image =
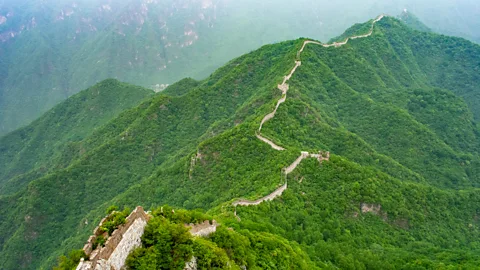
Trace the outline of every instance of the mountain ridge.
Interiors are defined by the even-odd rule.
[[[6,194],[21,189],[24,185],[23,175],[33,171],[36,178],[49,171],[48,167],[59,162],[54,160],[65,159],[65,156],[55,156],[54,152],[70,146],[74,147],[75,143],[87,137],[96,129],[125,110],[135,106],[143,100],[153,95],[153,91],[109,79],[102,82],[73,96],[64,103],[57,105],[30,125],[19,129],[0,138],[0,164],[3,169],[0,175],[0,194]],[[9,178],[14,180],[11,184],[3,183]],[[38,160],[49,160],[43,163]],[[45,130],[49,133],[44,134]]]
[[[109,77],[157,90],[186,76],[202,79],[232,58],[248,52],[264,44],[306,36],[325,41],[340,33],[353,22],[365,20],[382,11],[393,13],[413,5],[412,11],[416,13],[438,32],[457,33],[477,41],[475,15],[476,5],[468,2],[460,5],[469,8],[464,10],[462,20],[458,20],[458,11],[437,3],[412,5],[411,0],[386,4],[376,0],[367,4],[352,3],[345,5],[330,2],[318,3],[305,0],[293,6],[286,2],[272,3],[268,2],[259,4],[252,0],[239,3],[229,0],[212,1],[208,0],[154,1],[149,0],[129,1],[111,1],[103,2],[84,0],[43,1],[33,0],[19,1],[5,0],[0,6],[0,50],[3,65],[0,69],[1,104],[0,117],[0,134],[4,134],[35,119],[53,106],[77,92]],[[447,18],[443,21],[436,21],[441,14]],[[284,18],[284,23],[278,24],[276,18]],[[294,19],[288,13],[301,14]]]

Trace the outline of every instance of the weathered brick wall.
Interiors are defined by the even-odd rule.
[[[96,237],[103,233],[100,228],[105,220],[104,218],[99,226],[94,230],[94,234],[89,239],[87,243],[84,247],[84,250],[89,257],[89,261],[81,261],[76,270],[119,270],[124,267],[126,259],[131,251],[137,247],[141,246],[141,239],[145,228],[150,218],[144,211],[142,207],[137,207],[126,219],[126,223],[118,227],[108,238],[104,246],[92,251],[93,243]],[[211,222],[208,220],[198,224],[189,224],[191,234],[195,236],[205,237],[215,232],[219,224],[214,220]],[[186,265],[192,269],[196,269],[196,260]]]
[[[142,207],[137,207],[126,219],[126,223],[118,227],[106,241],[104,247],[97,247],[97,249],[92,251],[93,243],[96,237],[102,234],[99,229],[105,220],[104,218],[98,227],[94,231],[94,235],[91,236],[84,248],[85,253],[89,256],[90,261],[82,261],[77,268],[77,270],[100,269],[98,270],[106,269],[110,270],[113,269],[118,270],[122,268],[129,253],[135,248],[141,245],[141,236],[143,235],[144,229],[150,217],[145,212]]]
[[[194,236],[199,236],[204,237],[208,236],[216,231],[216,229],[219,224],[214,220],[213,220],[211,224],[210,222],[211,221],[207,220],[202,223],[198,224],[189,224],[190,228],[191,226],[190,233]]]
[[[123,235],[120,241],[109,257],[108,261],[114,269],[121,269],[125,264],[125,262],[130,252],[134,249],[141,246],[141,236],[143,235],[145,226],[147,225],[147,221],[141,218],[137,218],[129,228]]]

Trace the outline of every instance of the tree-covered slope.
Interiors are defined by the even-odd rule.
[[[394,18],[386,17],[376,23],[371,35],[351,40],[343,46],[327,48],[317,43],[306,44],[302,53],[297,54],[304,44],[304,39],[267,46],[232,61],[203,81],[184,80],[132,109],[124,112],[80,142],[85,151],[84,155],[63,152],[72,159],[68,166],[35,179],[17,193],[0,197],[0,226],[1,268],[39,268],[53,265],[57,257],[68,250],[80,248],[108,205],[143,206],[147,208],[167,204],[188,209],[203,208],[226,226],[253,234],[274,235],[290,246],[299,245],[317,267],[329,267],[369,269],[457,266],[470,267],[478,265],[478,211],[480,174],[479,167],[479,136],[476,114],[480,108],[473,92],[477,91],[479,46],[464,40],[415,31]],[[285,183],[285,175],[288,182],[288,189],[274,201],[254,206],[238,206],[236,219],[231,203],[239,198],[256,199],[267,195]],[[320,163],[312,158],[302,161],[296,169],[286,175],[281,172],[299,157],[301,151],[331,151],[330,159]],[[294,66],[287,95],[283,97],[278,85]],[[262,119],[278,105],[275,115],[259,129]],[[259,134],[285,150],[280,152],[258,138]],[[371,22],[357,29],[371,29]],[[449,61],[451,65],[437,65]]]
[[[475,120],[479,99],[476,95],[480,79],[475,71],[480,64],[478,46],[459,39],[451,38],[415,31],[402,25],[399,21],[388,18],[379,22],[371,38],[350,40],[348,45],[337,48],[325,49],[315,45],[303,55],[306,68],[299,70],[298,76],[301,80],[294,80],[294,88],[298,81],[301,94],[321,104],[326,115],[336,117],[344,127],[358,135],[382,154],[388,155],[403,165],[424,176],[427,180],[453,187],[468,185],[478,186],[478,175],[468,175],[476,168],[479,145],[478,128]],[[276,127],[279,132],[286,133],[287,121],[280,121]],[[445,54],[447,43],[456,56],[454,60]],[[438,61],[447,61],[452,60],[441,68],[434,64]],[[423,46],[411,41],[419,39],[425,41]],[[427,58],[425,47],[430,48]],[[433,74],[450,74],[441,77]],[[312,124],[306,128],[315,128]],[[432,76],[438,76],[435,81]]]
[[[27,184],[28,180],[43,175],[61,168],[69,162],[63,153],[93,133],[96,129],[119,115],[122,111],[136,106],[148,97],[153,95],[153,91],[136,86],[130,85],[113,80],[106,80],[75,95],[53,108],[31,124],[6,135],[0,138],[0,194],[7,194],[19,190]],[[85,151],[80,148],[79,152]]]
[[[13,224],[23,223],[21,216],[32,216],[28,223],[20,226],[23,233],[39,235],[33,241],[41,243],[43,247],[29,252],[33,259],[25,265],[39,265],[41,260],[49,257],[52,250],[60,245],[67,236],[75,233],[79,228],[71,223],[73,216],[80,218],[151,174],[155,168],[167,162],[175,161],[178,155],[188,153],[200,142],[202,137],[212,137],[221,130],[235,125],[254,114],[252,102],[263,103],[271,98],[274,82],[280,79],[289,68],[287,64],[294,55],[298,44],[290,41],[280,46],[268,46],[261,50],[235,60],[213,74],[210,78],[180,97],[158,95],[132,110],[125,112],[83,141],[86,152],[66,168],[57,171],[31,182],[27,188],[19,193],[5,198],[5,203],[12,198],[18,199],[17,211],[22,211]],[[27,242],[8,239],[13,228],[11,221],[2,221],[2,242],[5,248],[19,249]],[[15,254],[10,254],[2,267],[9,268],[19,264]],[[63,236],[56,241],[48,240],[53,230]],[[2,219],[11,216],[7,213],[2,213]],[[2,211],[12,211],[7,209],[2,206]],[[39,206],[42,210],[33,210]]]
[[[186,224],[201,222],[207,218],[211,220],[213,218],[194,211],[175,210],[165,205],[152,211],[153,217],[149,222],[142,239],[142,247],[133,251],[127,260],[128,269],[183,269],[194,255],[197,269],[246,269],[269,269],[273,268],[280,269],[319,269],[311,261],[305,251],[297,244],[276,235],[264,232],[252,232],[248,230],[237,230],[220,225],[215,232],[206,237],[192,237]]]

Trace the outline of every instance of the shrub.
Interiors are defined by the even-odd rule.
[[[93,250],[94,250],[99,246],[104,246],[105,242],[106,242],[106,238],[102,235],[98,235],[93,243]]]
[[[85,252],[81,249],[77,250],[74,250],[69,253],[68,257],[66,256],[61,256],[59,259],[58,265],[52,269],[56,270],[68,270],[75,269],[79,263],[82,257],[83,258],[87,258]]]

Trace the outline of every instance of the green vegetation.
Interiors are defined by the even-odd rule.
[[[296,244],[274,235],[266,233],[260,233],[245,231],[235,232],[232,228],[228,229],[223,226],[219,227],[216,232],[205,238],[192,237],[182,220],[197,220],[200,214],[197,210],[193,212],[182,210],[172,211],[171,207],[165,206],[153,211],[154,217],[149,221],[142,239],[142,246],[132,252],[127,260],[127,264],[130,269],[184,269],[186,263],[195,258],[199,269],[238,269],[242,266],[248,269],[316,269],[315,265],[310,261],[304,251]]]
[[[172,223],[167,219],[161,217],[159,218],[153,218],[149,223],[145,230],[144,235],[142,238],[143,247],[133,251],[126,263],[130,269],[182,269],[191,257],[193,252],[192,248],[193,242],[187,228],[182,224],[176,224]]]
[[[110,212],[103,224],[100,228],[103,232],[107,232],[109,236],[121,225],[126,223],[126,218],[130,213],[131,212],[130,208],[125,208],[124,210],[120,212],[118,211],[114,211]]]
[[[65,256],[61,256],[60,258],[57,266],[53,267],[53,270],[69,270],[76,269],[81,259],[82,258],[86,258],[84,251],[80,249],[81,250],[74,250],[69,253],[68,257]]]
[[[336,157],[319,167],[316,161],[307,161],[291,176],[290,187],[281,199],[257,207],[237,208],[237,214],[243,219],[239,224],[243,229],[263,231],[282,236],[291,241],[295,241],[306,247],[311,258],[329,263],[342,269],[395,269],[406,266],[410,268],[416,265],[421,269],[437,269],[443,267],[462,267],[466,269],[474,269],[480,262],[478,254],[478,220],[474,217],[480,198],[477,191],[463,192],[459,193],[439,190],[422,184],[405,183],[378,172],[352,163],[342,158]],[[380,212],[362,212],[361,203],[380,206]],[[302,184],[293,179],[302,179]]]
[[[41,252],[32,253],[32,260],[17,261],[15,253],[6,257],[1,267],[10,268],[23,263],[27,266],[45,264],[46,268],[65,250],[70,250],[74,245],[84,241],[109,205],[133,206],[124,202],[117,203],[112,200],[156,173],[157,169],[177,166],[177,161],[189,159],[198,144],[248,119],[253,128],[252,117],[256,118],[255,113],[259,105],[273,100],[276,84],[290,68],[290,64],[300,44],[292,41],[276,45],[266,46],[260,50],[232,61],[194,89],[189,90],[187,94],[180,97],[175,97],[159,94],[135,108],[124,112],[119,117],[94,131],[92,135],[82,141],[85,153],[79,157],[75,149],[71,149],[73,153],[66,152],[65,155],[74,157],[71,163],[65,168],[36,179],[20,192],[0,198],[0,243],[2,250],[12,248],[16,250],[22,245],[29,245],[19,236],[24,233],[38,236],[29,240],[42,243]],[[271,181],[264,191],[277,184],[278,180],[274,174],[264,180],[264,183]],[[160,197],[144,205],[147,206],[162,200],[161,204],[169,202]],[[156,187],[174,187],[154,184],[148,190],[156,192]],[[74,233],[77,239],[73,242],[63,241]],[[204,200],[212,202],[213,195],[205,194]],[[139,196],[145,199],[152,197],[142,191]],[[220,199],[232,199],[226,193]],[[262,109],[266,114],[270,106],[266,106]],[[28,225],[22,217],[29,216]],[[187,165],[188,161],[181,164],[182,170]],[[251,140],[257,142],[249,131]],[[56,238],[51,238],[51,233],[57,234]],[[257,168],[262,168],[262,164],[256,164]],[[77,218],[85,220],[77,223]],[[23,231],[16,234],[16,230]],[[182,173],[180,177],[187,176]]]
[[[167,205],[158,208],[153,210],[152,211],[153,216],[157,217],[161,217],[166,219],[174,223],[183,224],[197,224],[208,220],[211,222],[214,218],[211,216],[206,214],[199,210],[190,210],[190,211],[182,209],[175,209]]]
[[[44,1],[39,4],[37,0],[3,0],[0,9],[0,97],[0,136],[29,123],[51,108],[79,91],[108,78],[112,78],[154,89],[163,84],[171,84],[185,77],[203,79],[229,60],[269,43],[298,38],[303,36],[325,41],[340,34],[348,26],[376,15],[372,12],[384,12],[393,16],[408,6],[436,32],[465,37],[476,42],[480,42],[480,26],[477,3],[473,0],[456,2],[454,9],[449,1],[424,0],[420,3],[416,0],[380,1],[359,2],[351,0],[346,2],[298,0],[294,4],[286,0],[269,1],[258,4],[258,0],[246,0],[221,3],[189,0],[180,4],[175,0],[149,1],[122,1],[106,4],[98,0],[78,0]]]
[[[275,118],[265,124],[262,133],[288,150],[277,152],[254,136],[261,119],[273,109],[280,95],[277,85],[292,68],[303,39],[266,46],[232,61],[203,81],[184,80],[104,124],[70,147],[63,148],[62,156],[71,158],[50,160],[53,169],[46,174],[28,174],[29,184],[0,198],[0,269],[50,267],[67,251],[81,247],[110,204],[133,208],[139,204],[151,210],[154,216],[143,239],[143,246],[132,254],[129,263],[132,268],[180,268],[194,256],[204,268],[222,268],[226,265],[251,269],[298,268],[387,269],[476,268],[479,264],[479,236],[480,134],[477,124],[480,113],[479,85],[480,47],[465,40],[416,31],[389,16],[378,23],[371,38],[353,40],[341,48],[327,48],[309,44],[301,57],[302,64],[291,78],[287,101],[279,107]],[[234,217],[231,202],[237,198],[257,199],[268,194],[284,183],[280,171],[292,163],[302,151],[316,152],[331,151],[331,159],[320,164],[316,159],[306,159],[288,178],[288,189],[280,198],[253,207],[236,207],[241,222]],[[212,219],[222,224],[216,233],[205,239],[191,238],[183,224]],[[168,207],[156,208],[167,203],[175,207],[175,214]],[[75,145],[81,145],[85,152],[80,156]],[[359,24],[351,32],[369,27]]]
[[[68,167],[71,161],[86,153],[85,145],[81,141],[90,135],[98,128],[117,116],[123,111],[136,106],[148,97],[152,95],[154,91],[123,83],[110,79],[102,82],[73,96],[66,101],[56,106],[31,124],[0,138],[0,190],[0,194],[10,194],[22,189],[32,180],[57,170]]]
[[[107,239],[102,235],[98,235],[100,236],[97,236],[92,244],[92,248],[95,249],[100,246],[101,247],[103,247],[104,246]]]

